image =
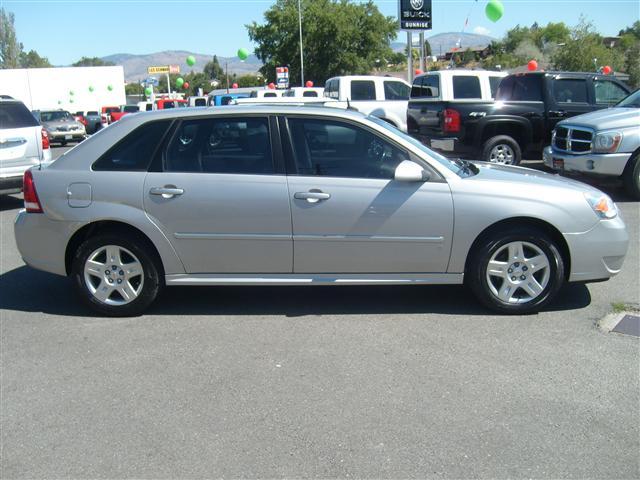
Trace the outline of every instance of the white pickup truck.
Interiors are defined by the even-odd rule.
[[[410,85],[404,80],[392,77],[370,76],[341,76],[331,78],[326,81],[324,93],[325,97],[344,102],[348,101],[351,107],[365,114],[376,116],[392,124],[405,132],[407,131],[406,119],[408,102],[410,91]]]

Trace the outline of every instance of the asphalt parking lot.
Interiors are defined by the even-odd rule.
[[[437,478],[640,478],[640,339],[600,330],[596,323],[620,304],[640,304],[639,256],[640,208],[615,186],[603,187],[618,203],[633,239],[623,272],[609,282],[567,286],[554,305],[538,315],[508,317],[489,314],[462,287],[237,287],[168,289],[146,316],[111,320],[93,316],[77,302],[69,280],[25,267],[15,247],[12,222],[21,204],[20,196],[0,197],[0,275],[2,478],[202,478],[206,477]]]

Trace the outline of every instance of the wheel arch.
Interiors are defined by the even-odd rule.
[[[485,228],[481,233],[477,235],[470,247],[466,257],[464,270],[466,274],[469,270],[475,251],[477,251],[478,245],[489,236],[498,231],[509,228],[520,227],[533,227],[539,229],[548,235],[556,244],[562,257],[565,267],[565,280],[568,280],[571,272],[571,257],[569,247],[562,233],[553,225],[543,220],[537,218],[520,216],[501,220],[494,223]]]
[[[494,136],[503,135],[512,137],[518,144],[523,153],[526,149],[526,146],[532,142],[532,125],[522,118],[514,118],[510,117],[500,118],[494,118],[490,117],[480,124],[476,134],[475,143],[478,147],[482,148],[487,141]]]

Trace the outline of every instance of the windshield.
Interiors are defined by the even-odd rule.
[[[54,121],[69,120],[73,120],[69,112],[63,111],[54,111],[52,112],[41,112],[41,121],[46,122]]]
[[[373,122],[383,127],[393,133],[400,136],[424,153],[430,158],[436,161],[454,173],[461,176],[468,176],[469,171],[466,162],[459,160],[455,160],[449,159],[429,148],[416,139],[398,129],[398,128],[383,120],[377,117],[370,115],[366,117]]]
[[[616,106],[619,107],[636,108],[640,108],[640,88],[634,92],[620,101]]]

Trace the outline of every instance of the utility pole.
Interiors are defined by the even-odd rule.
[[[419,35],[420,49],[420,64],[419,69],[424,72],[425,67],[424,42],[424,31],[420,31]]]
[[[225,93],[229,93],[229,83],[228,66],[228,62],[225,62],[225,67],[226,83],[227,87],[226,88],[227,92]]]
[[[302,27],[301,1],[302,0],[298,0],[299,20],[299,31],[300,53],[300,57],[301,79],[301,86],[303,87],[305,86],[304,79],[304,73],[303,50]]]
[[[413,79],[413,72],[412,49],[412,33],[409,29],[407,32],[407,80],[410,85]]]

